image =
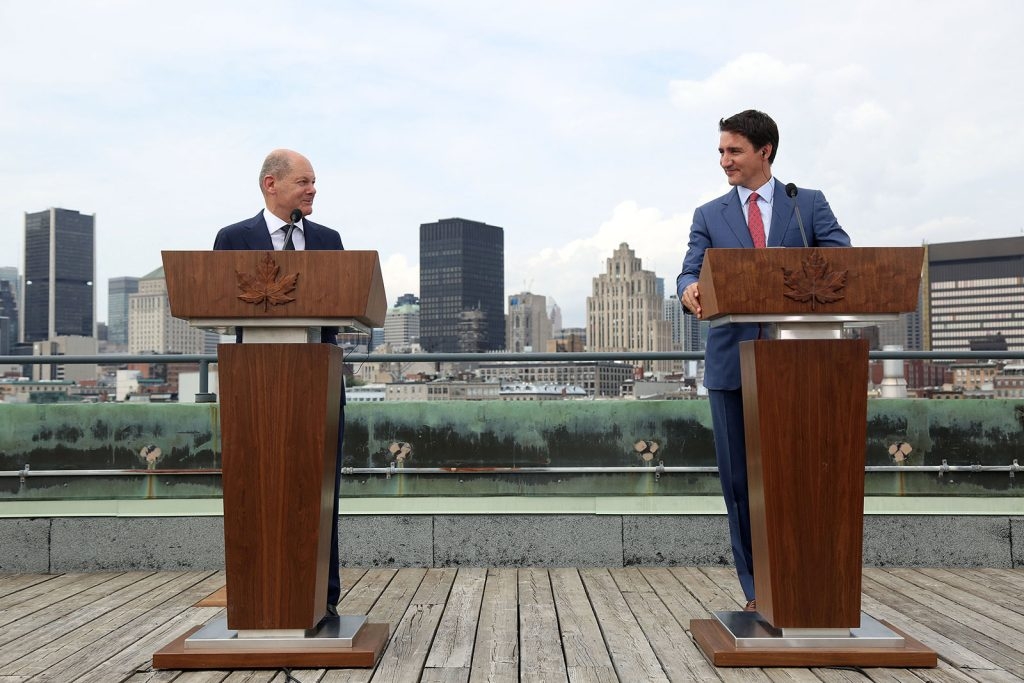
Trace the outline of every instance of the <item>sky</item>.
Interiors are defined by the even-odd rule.
[[[1024,3],[1008,0],[837,3],[557,0],[492,3],[483,0],[138,2],[121,0],[0,2],[0,266],[22,266],[24,214],[55,206],[96,214],[98,320],[106,321],[108,279],[144,275],[161,265],[159,251],[209,249],[219,227],[253,216],[263,207],[257,176],[266,152],[281,147],[298,150],[312,160],[318,188],[312,220],[338,229],[347,248],[379,251],[389,303],[407,291],[419,295],[418,225],[454,216],[504,227],[506,294],[528,291],[555,299],[567,326],[585,326],[586,298],[616,247],[624,241],[673,291],[695,207],[729,190],[717,159],[718,119],[752,107],[768,112],[780,126],[780,144],[773,172],[781,181],[821,189],[856,246],[901,246],[1021,235],[1024,223],[1014,209],[1015,171],[1024,163],[1024,137],[1014,130],[1023,109]]]

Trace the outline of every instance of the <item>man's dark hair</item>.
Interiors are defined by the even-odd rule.
[[[778,127],[771,117],[759,110],[746,110],[730,117],[720,120],[719,125],[720,132],[728,132],[742,135],[750,141],[754,147],[755,151],[769,144],[773,147],[769,157],[769,163],[773,163],[778,149],[779,139]]]

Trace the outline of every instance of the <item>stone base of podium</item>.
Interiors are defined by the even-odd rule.
[[[935,652],[885,621],[881,623],[904,638],[902,647],[827,648],[791,647],[737,647],[734,637],[717,618],[690,621],[690,629],[699,647],[713,665],[721,667],[810,667],[843,666],[904,668],[933,668],[937,666],[937,656]]]
[[[196,626],[153,654],[152,664],[154,669],[188,670],[205,669],[221,670],[230,669],[307,668],[373,668],[389,639],[389,625],[384,623],[369,623],[364,625],[354,639],[351,647],[328,650],[276,650],[270,649],[244,650],[226,647],[222,649],[209,648],[189,649],[185,647],[185,640],[203,627]]]

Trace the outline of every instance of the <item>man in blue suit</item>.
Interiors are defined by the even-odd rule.
[[[267,155],[260,172],[260,188],[264,197],[266,208],[252,218],[225,227],[217,233],[213,250],[340,250],[344,249],[339,232],[332,229],[309,221],[306,217],[312,213],[316,179],[310,161],[298,152],[279,148]],[[336,469],[335,479],[326,612],[336,616],[341,589],[339,569],[338,532],[340,469]],[[337,452],[340,467],[344,426],[345,391],[342,385]],[[337,344],[337,328],[325,327],[321,329],[321,342]]]
[[[808,246],[837,247],[850,246],[850,238],[840,226],[821,191],[800,188],[795,199],[788,197],[783,183],[773,178],[771,166],[777,154],[779,135],[775,122],[765,113],[749,109],[720,121],[719,161],[733,190],[695,210],[687,251],[677,281],[677,294],[684,309],[700,318],[702,313],[698,280],[706,248],[804,247],[794,208],[798,204],[805,223]],[[727,509],[733,555],[739,580],[747,600],[745,610],[756,611],[751,537],[739,347],[739,342],[759,338],[759,324],[728,324],[710,328],[706,344],[704,385],[708,390],[719,475]]]

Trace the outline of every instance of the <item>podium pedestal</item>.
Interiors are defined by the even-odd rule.
[[[163,252],[172,313],[199,327],[241,326],[244,344],[223,344],[218,349],[221,395],[220,415],[227,599],[226,615],[177,639],[153,655],[153,668],[204,669],[302,667],[372,667],[388,641],[388,624],[368,624],[363,616],[327,616],[327,589],[337,467],[340,404],[343,388],[343,353],[336,345],[320,343],[320,327],[354,323],[380,326],[386,306],[376,252],[313,251],[279,252],[226,251],[222,252]]]
[[[869,666],[936,667],[937,655],[917,641],[861,612],[863,510],[868,370],[868,341],[841,339],[843,323],[895,317],[899,311],[913,310],[922,255],[919,249],[813,249],[707,250],[700,280],[701,299],[714,325],[732,322],[760,323],[763,338],[740,343],[740,350],[755,591],[758,613],[718,612],[713,619],[691,620],[691,630],[701,650],[718,666]],[[883,297],[878,295],[879,281],[887,283]]]

